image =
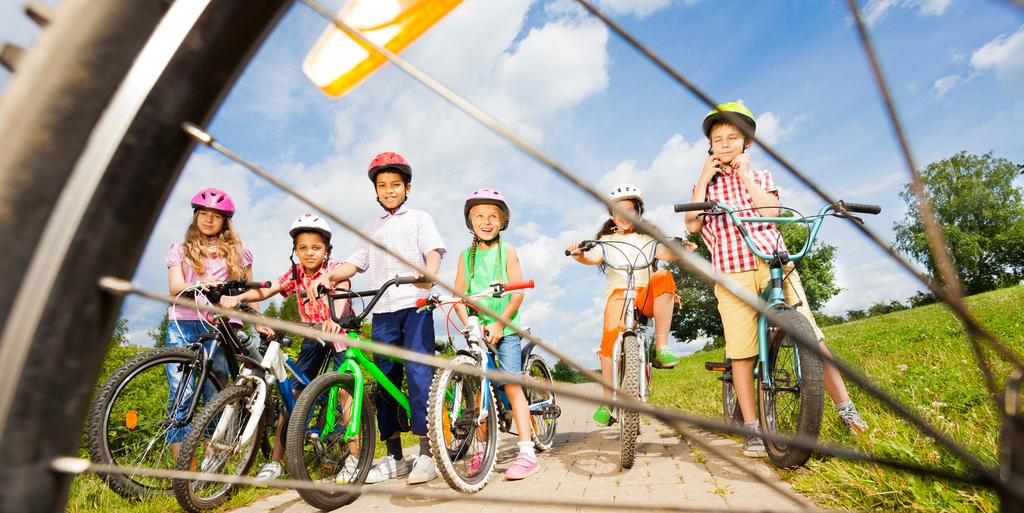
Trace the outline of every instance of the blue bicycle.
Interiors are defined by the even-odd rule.
[[[761,432],[816,439],[820,432],[823,404],[823,365],[817,354],[801,349],[795,339],[816,340],[815,331],[809,320],[785,300],[784,287],[785,273],[804,257],[812,246],[824,217],[831,216],[850,218],[862,223],[853,213],[878,214],[881,209],[876,205],[839,202],[822,207],[815,216],[775,217],[746,217],[728,205],[714,202],[675,204],[675,212],[704,211],[703,215],[727,215],[738,228],[746,244],[755,255],[769,264],[770,277],[768,285],[761,293],[761,297],[790,330],[784,331],[762,314],[757,319],[758,359],[754,369],[754,377],[758,387],[758,408]],[[811,226],[808,237],[800,251],[791,255],[777,246],[771,255],[760,251],[751,239],[744,223],[798,223]],[[706,362],[706,370],[721,372],[723,412],[727,422],[742,423],[742,417],[736,400],[731,363],[728,359],[723,362]],[[779,441],[765,439],[766,452],[773,463],[780,468],[791,468],[803,465],[811,455],[810,449],[791,447]]]

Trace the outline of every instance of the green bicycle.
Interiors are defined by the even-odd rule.
[[[407,396],[382,372],[369,355],[358,347],[347,347],[341,364],[336,371],[323,374],[311,381],[300,395],[290,416],[285,440],[286,464],[290,476],[295,479],[335,483],[336,477],[343,477],[349,484],[363,485],[372,465],[376,438],[376,428],[371,401],[366,400],[364,368],[377,383],[377,393],[384,394],[398,411],[399,431],[410,431],[410,405]],[[423,279],[416,277],[397,277],[386,282],[377,290],[357,292],[328,292],[332,318],[345,330],[348,338],[367,344],[374,343],[362,336],[361,331],[363,321],[388,288],[394,285],[421,283]],[[298,493],[309,504],[322,510],[332,510],[348,504],[358,498],[358,493],[299,489]],[[334,299],[373,297],[358,316],[338,317],[334,311]]]
[[[816,439],[820,432],[823,404],[823,366],[818,354],[801,349],[795,339],[816,340],[815,332],[810,322],[792,306],[786,303],[784,291],[785,267],[802,259],[814,243],[823,219],[827,216],[846,217],[863,222],[851,213],[877,214],[882,210],[876,205],[839,202],[821,208],[817,215],[790,217],[740,217],[740,212],[725,204],[713,202],[675,204],[675,212],[704,211],[706,215],[727,215],[738,228],[746,244],[755,255],[769,264],[770,280],[761,297],[782,321],[792,328],[788,332],[781,329],[763,315],[757,316],[758,358],[754,370],[755,381],[758,385],[758,409],[761,432]],[[778,248],[770,255],[759,250],[753,242],[744,223],[799,223],[811,226],[808,236],[801,250],[793,255]],[[743,419],[736,400],[731,361],[706,362],[705,369],[721,373],[723,413],[727,422],[741,424]],[[765,439],[765,449],[771,461],[780,468],[791,468],[803,465],[811,455],[811,449],[792,447],[779,441]]]

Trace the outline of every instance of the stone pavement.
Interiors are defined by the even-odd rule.
[[[563,501],[585,501],[618,504],[671,504],[692,508],[752,508],[776,511],[797,510],[798,506],[725,461],[711,456],[658,422],[643,417],[634,468],[627,470],[619,470],[619,427],[601,428],[589,420],[594,408],[591,404],[560,397],[561,411],[554,448],[540,455],[541,471],[523,481],[509,482],[504,480],[502,474],[515,456],[515,438],[503,434],[494,477],[478,497],[531,498],[551,498]],[[364,495],[348,506],[335,511],[383,511],[466,513],[473,512],[518,513],[591,511],[586,507],[562,507],[464,501],[465,496],[449,489],[441,477],[433,481],[410,489],[451,493],[447,500],[393,497],[381,495]],[[236,510],[232,513],[311,513],[317,510],[305,504],[295,491],[289,491]],[[781,482],[766,460],[754,460],[741,455],[739,442],[704,432],[714,444],[747,463],[759,473]],[[600,389],[594,384],[578,385],[596,393]],[[416,453],[416,447],[406,450],[406,457]]]

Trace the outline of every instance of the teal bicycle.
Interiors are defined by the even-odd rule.
[[[399,431],[411,431],[409,400],[398,384],[391,382],[373,361],[372,357],[357,346],[345,349],[344,359],[336,371],[323,374],[310,382],[299,396],[289,419],[285,441],[286,465],[290,476],[295,479],[328,482],[340,481],[355,485],[363,485],[372,465],[376,438],[376,429],[372,401],[367,399],[365,369],[377,384],[377,394],[383,394],[389,403],[398,410]],[[420,277],[397,277],[384,283],[380,289],[360,292],[344,291],[327,291],[332,319],[344,329],[348,338],[369,345],[374,343],[362,336],[362,323],[389,287],[424,282]],[[298,493],[308,504],[323,510],[332,510],[348,504],[358,498],[358,493],[299,489]],[[340,317],[334,310],[334,300],[372,297],[359,315]],[[398,358],[391,359],[405,363]]]
[[[755,255],[769,264],[770,281],[760,296],[781,321],[792,328],[785,332],[763,315],[757,316],[758,358],[754,370],[754,377],[758,387],[758,414],[762,432],[816,440],[820,432],[823,404],[823,366],[817,354],[800,348],[795,339],[817,340],[813,326],[795,307],[786,303],[784,291],[785,271],[805,256],[813,244],[824,217],[831,216],[850,218],[862,223],[853,213],[877,214],[882,210],[876,205],[839,202],[821,208],[817,215],[789,217],[742,217],[743,210],[736,210],[725,204],[713,202],[675,204],[674,212],[703,211],[705,215],[728,215],[740,232],[746,244]],[[811,226],[808,236],[801,250],[793,255],[777,247],[771,255],[760,251],[751,239],[744,223],[798,223]],[[706,370],[721,372],[723,413],[727,422],[742,423],[742,416],[736,399],[731,361],[706,362]],[[793,447],[776,440],[765,439],[765,449],[771,461],[780,468],[791,468],[803,465],[811,455],[811,449]]]

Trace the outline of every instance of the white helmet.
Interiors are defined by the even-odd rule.
[[[293,222],[289,231],[289,234],[294,240],[299,233],[311,231],[319,233],[326,239],[325,241],[329,246],[332,234],[331,229],[325,220],[314,214],[306,213],[299,217]]]
[[[628,199],[636,199],[643,203],[643,192],[637,187],[631,184],[624,183],[616,186],[612,189],[609,195],[609,200],[616,201]]]

